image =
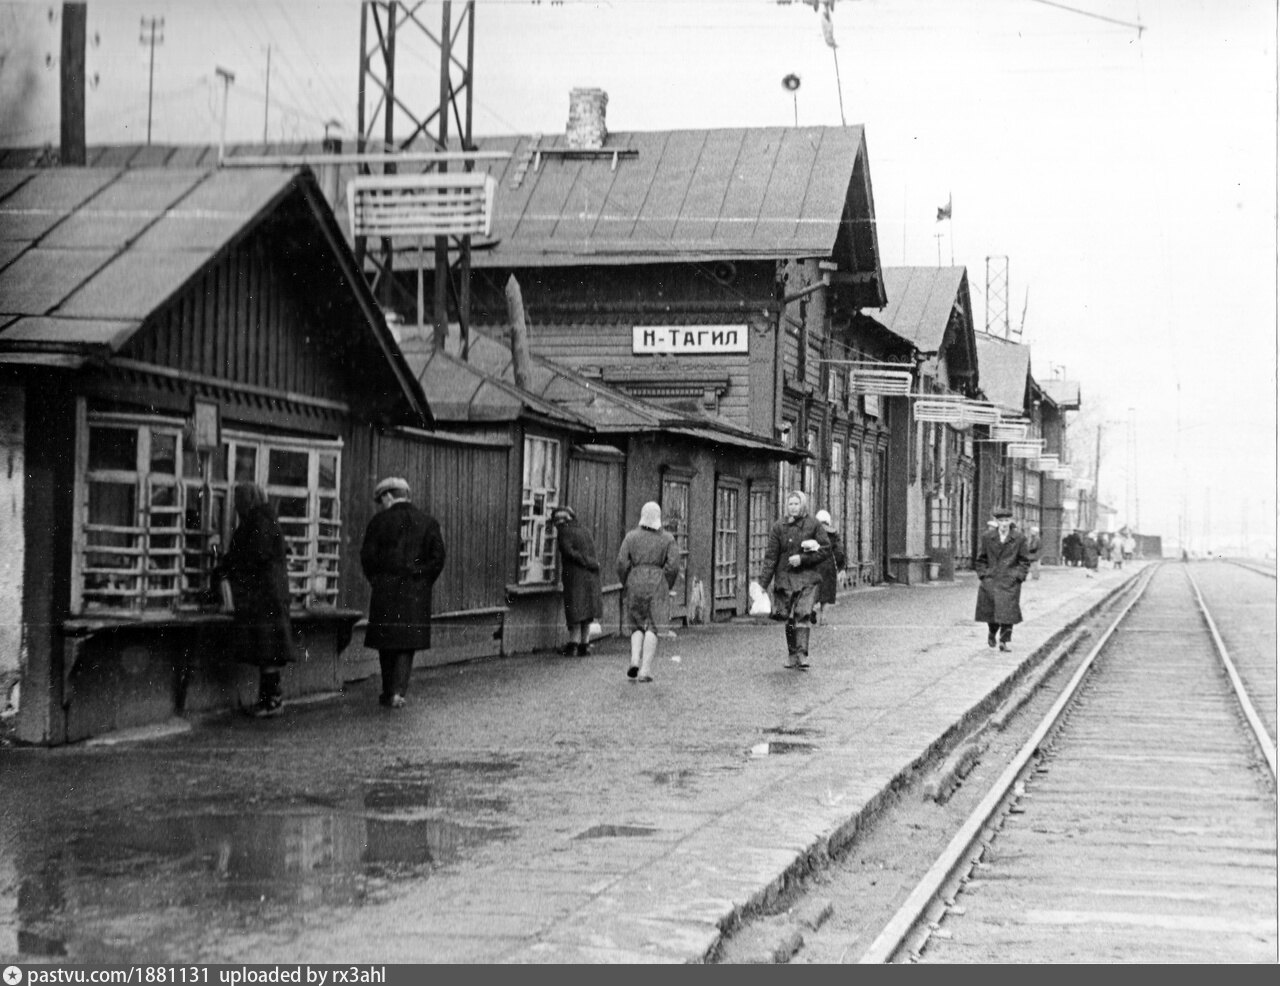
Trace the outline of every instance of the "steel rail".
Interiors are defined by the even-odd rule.
[[[1143,572],[1131,598],[1092,648],[1034,732],[961,827],[894,916],[859,958],[859,964],[882,964],[890,962],[913,930],[922,923],[930,905],[961,868],[973,865],[971,848],[1015,786],[1020,776],[1043,740],[1056,725],[1100,653],[1117,628],[1144,592],[1161,563],[1156,563]]]
[[[1234,559],[1222,559],[1230,564],[1269,578],[1277,579],[1277,573],[1274,571],[1270,571],[1247,562]]]
[[[1274,782],[1277,774],[1277,761],[1276,748],[1255,709],[1253,704],[1246,691],[1228,651],[1204,600],[1196,581],[1188,569],[1185,574],[1194,592],[1203,618],[1209,630],[1220,658],[1230,680],[1238,702],[1251,728],[1254,738],[1269,766]]]

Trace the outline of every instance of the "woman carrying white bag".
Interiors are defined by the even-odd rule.
[[[801,491],[792,491],[786,498],[786,515],[771,528],[763,569],[758,583],[763,590],[773,584],[770,618],[784,623],[788,652],[785,667],[795,670],[808,670],[810,625],[816,620],[815,608],[821,577],[821,565],[831,554],[830,541],[824,528],[810,515],[808,496]],[[753,601],[751,612],[755,614],[757,604]]]

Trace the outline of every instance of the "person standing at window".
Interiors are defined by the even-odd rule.
[[[975,571],[980,579],[974,620],[988,625],[988,646],[994,648],[998,644],[1000,651],[1009,651],[1013,625],[1021,622],[1020,600],[1021,586],[1027,576],[1031,562],[1025,537],[1013,528],[1011,512],[1005,508],[995,508],[992,513],[996,529],[988,529],[981,537],[975,560]]]
[[[281,675],[283,667],[297,660],[289,615],[290,599],[287,576],[287,546],[274,511],[261,487],[252,483],[240,483],[235,486],[233,499],[237,522],[224,558],[214,571],[215,576],[226,579],[232,595],[236,654],[239,660],[260,667],[258,701],[251,711],[256,717],[273,717],[282,713],[283,697]]]
[[[785,504],[786,515],[772,525],[759,583],[763,590],[773,586],[771,619],[784,623],[788,653],[785,667],[795,670],[808,670],[810,624],[816,620],[815,610],[822,577],[820,568],[832,554],[829,538],[823,526],[809,512],[808,495],[798,490],[788,494]]]
[[[674,536],[663,528],[660,505],[651,500],[643,505],[638,526],[624,536],[616,560],[616,570],[625,592],[625,621],[631,631],[631,660],[627,676],[640,682],[652,682],[652,663],[658,648],[658,635],[669,623],[670,593],[679,573],[680,555]]]
[[[410,486],[404,478],[388,477],[377,483],[373,495],[379,511],[370,519],[365,532],[360,555],[363,572],[371,587],[369,615],[365,635],[365,646],[379,651],[381,678],[380,704],[393,708],[404,708],[416,650],[430,649],[430,620],[432,589],[444,566],[445,549],[438,521],[410,502]]]
[[[592,535],[577,519],[574,510],[568,506],[557,506],[552,513],[552,521],[556,529],[564,607],[570,639],[561,652],[566,656],[587,656],[589,652],[590,623],[603,617],[603,607],[600,568]]]

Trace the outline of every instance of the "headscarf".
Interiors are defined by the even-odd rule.
[[[236,513],[241,516],[245,516],[253,509],[267,503],[268,499],[262,487],[254,483],[242,482],[235,485],[233,497]]]
[[[640,516],[639,526],[655,530],[661,530],[662,525],[661,516],[661,510],[659,504],[653,501],[649,501],[642,506]]]
[[[552,514],[552,523],[569,522],[576,520],[576,513],[571,507],[562,505],[553,509]]]
[[[815,520],[820,523],[828,526],[832,525],[832,519],[830,514],[826,509],[820,510],[815,514]]]
[[[800,490],[794,490],[789,492],[784,500],[784,516],[790,516],[785,513],[785,506],[788,501],[793,498],[798,498],[800,503],[800,509],[797,515],[797,519],[808,516],[810,512],[810,503],[808,495]]]

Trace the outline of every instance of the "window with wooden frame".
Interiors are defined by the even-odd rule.
[[[762,574],[772,525],[777,518],[773,502],[773,489],[752,483],[749,490],[748,575],[753,578],[758,577]]]
[[[524,454],[521,511],[521,534],[518,581],[522,585],[555,582],[557,575],[555,533],[551,520],[552,511],[559,503],[561,475],[561,444],[559,440],[527,435],[524,440]]]
[[[276,512],[288,550],[288,582],[293,608],[332,607],[337,600],[341,537],[340,482],[341,442],[333,440],[304,440],[225,430],[217,448],[199,452],[185,419],[86,412],[80,432],[76,511],[77,544],[73,559],[73,607],[78,613],[149,613],[199,608],[210,586],[209,572],[218,559],[214,548],[226,549],[235,525],[232,490],[237,481],[260,484]]]
[[[792,462],[784,459],[779,461],[778,468],[778,489],[783,496],[794,487],[796,467]],[[778,442],[788,448],[793,447],[795,426],[793,422],[784,420],[778,429]]]
[[[833,441],[831,445],[831,457],[829,469],[828,498],[826,507],[832,518],[832,523],[843,544],[846,536],[844,510],[845,495],[844,488],[844,445],[842,441]]]
[[[810,457],[804,463],[803,471],[804,491],[808,494],[811,504],[818,494],[818,463],[820,455],[820,437],[818,429],[812,428],[807,431],[806,447]]]

